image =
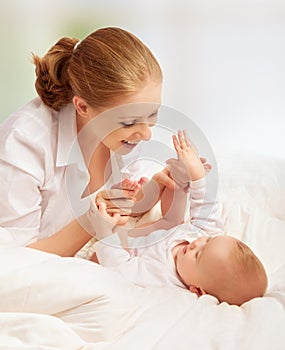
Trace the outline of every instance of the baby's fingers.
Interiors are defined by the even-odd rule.
[[[139,181],[138,180],[138,184],[142,186],[144,183],[148,182],[148,178],[146,177],[141,177]]]
[[[181,153],[183,150],[187,150],[188,148],[192,148],[192,146],[187,135],[186,131],[184,129],[183,133],[182,131],[178,131],[177,137],[176,135],[173,135],[173,144],[175,149],[177,153]]]
[[[183,150],[186,146],[187,145],[185,141],[185,135],[183,130],[183,132],[179,130],[178,133],[178,137],[180,145],[180,146]]]
[[[189,140],[188,134],[187,134],[186,130],[183,130],[184,141],[185,141],[186,146],[191,147],[192,146]]]
[[[180,153],[182,150],[179,142],[176,135],[174,135],[172,136],[173,142],[173,144],[175,149],[177,153]]]

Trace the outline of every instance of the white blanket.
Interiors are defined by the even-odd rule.
[[[158,350],[183,349],[223,350],[240,349],[261,350],[265,349],[284,350],[285,346],[285,209],[285,162],[269,159],[236,158],[232,156],[218,159],[220,174],[220,191],[221,209],[227,233],[231,234],[246,241],[264,263],[269,276],[269,287],[265,297],[252,300],[241,307],[231,306],[225,303],[219,304],[214,297],[208,296],[197,297],[186,290],[143,288],[134,287],[121,280],[116,274],[88,261],[72,258],[63,258],[26,248],[1,248],[0,253],[0,349],[41,349],[46,350],[57,349],[77,350],[100,349],[153,349]]]

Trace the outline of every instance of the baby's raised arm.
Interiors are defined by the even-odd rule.
[[[173,135],[173,141],[174,147],[177,153],[177,159],[169,159],[167,162],[172,178],[179,186],[184,192],[190,192],[190,222],[196,229],[201,230],[207,235],[221,233],[221,221],[218,212],[218,207],[215,196],[211,188],[207,187],[207,183],[205,175],[208,169],[204,165],[195,148],[189,140],[185,131],[179,131],[177,136]],[[169,205],[170,209],[165,216],[171,220],[182,211],[185,212],[185,208],[181,207],[186,204],[180,199],[181,195],[178,191],[172,200],[171,198],[171,191],[165,191],[165,201],[172,201]]]
[[[174,189],[166,188],[161,198],[161,203],[162,213],[165,219],[174,223],[178,218],[181,223],[184,219],[186,206],[187,204],[188,193],[190,189],[190,183],[196,181],[203,179],[205,176],[204,166],[198,155],[196,150],[192,144],[191,144],[185,131],[179,131],[177,135],[173,135],[173,144],[177,154],[177,158],[172,158],[167,160],[168,170],[175,184]]]

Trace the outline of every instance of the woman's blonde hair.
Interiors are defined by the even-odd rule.
[[[33,61],[36,67],[36,80],[35,85],[38,95],[46,105],[58,111],[62,107],[71,102],[74,95],[81,96],[91,107],[108,107],[117,97],[131,94],[136,92],[149,80],[161,82],[162,78],[162,72],[158,62],[149,49],[137,37],[125,30],[118,28],[108,27],[97,30],[80,42],[76,39],[62,38],[41,58],[33,54]]]

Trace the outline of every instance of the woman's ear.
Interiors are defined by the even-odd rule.
[[[194,293],[199,297],[206,294],[208,293],[203,289],[202,288],[191,285],[189,287],[190,292]]]
[[[87,103],[86,103],[84,99],[78,96],[74,96],[72,100],[75,108],[77,112],[80,116],[84,118],[88,118],[89,116],[89,107]]]

